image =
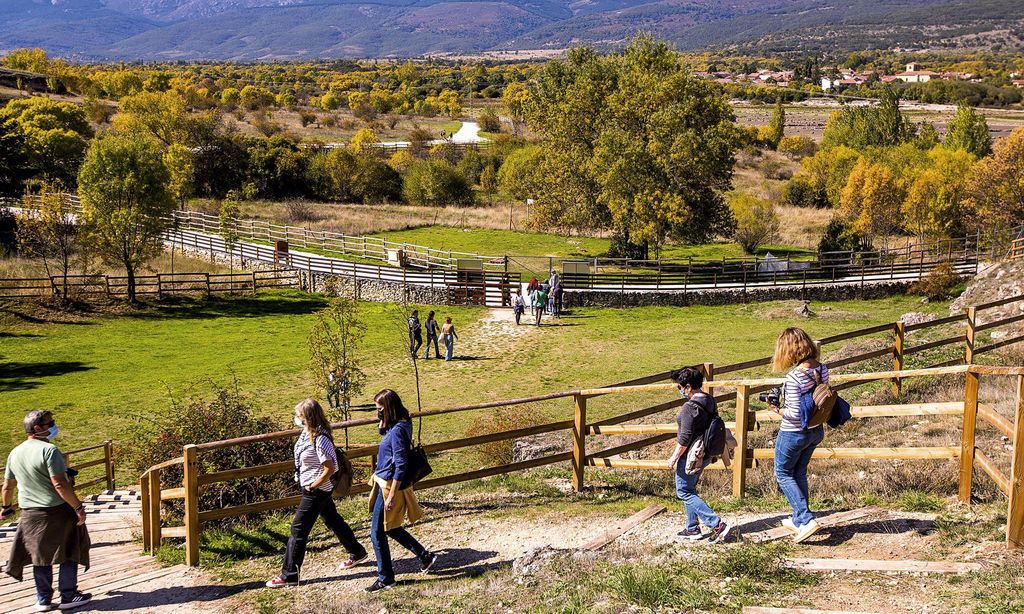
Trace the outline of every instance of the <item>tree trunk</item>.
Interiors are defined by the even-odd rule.
[[[126,265],[127,285],[127,289],[128,301],[131,303],[136,303],[136,298],[135,275],[134,268],[129,265]]]

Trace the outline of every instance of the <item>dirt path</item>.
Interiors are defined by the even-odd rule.
[[[88,512],[87,521],[92,545],[90,556],[92,565],[88,571],[79,571],[79,589],[93,594],[93,601],[80,611],[123,612],[140,612],[160,614],[223,612],[223,604],[215,602],[230,594],[234,589],[215,584],[206,575],[182,565],[161,567],[155,558],[144,555],[134,537],[140,530],[139,495],[132,491],[115,491],[92,496],[86,500]],[[26,570],[28,575],[21,583],[4,574],[0,580],[0,611],[14,613],[35,612],[35,597],[30,570]],[[0,549],[7,553],[14,535],[16,522],[0,527]]]

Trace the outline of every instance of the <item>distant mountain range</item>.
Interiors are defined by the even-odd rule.
[[[685,50],[713,47],[756,53],[842,51],[872,48],[991,48],[1021,51],[1024,38],[1024,11],[1019,0],[695,0],[0,0],[0,50],[39,46],[54,54],[82,59],[128,59],[173,60],[220,59],[244,60],[346,57],[382,57],[524,49],[561,49],[575,44],[615,47],[639,31],[651,32]]]

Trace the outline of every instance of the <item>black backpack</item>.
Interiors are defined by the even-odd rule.
[[[726,426],[724,421],[715,409],[714,413],[709,422],[702,436],[704,449],[704,461],[705,465],[713,462],[724,455],[726,446]],[[707,411],[708,407],[702,403],[698,403],[703,409]],[[691,399],[696,403],[696,399]]]

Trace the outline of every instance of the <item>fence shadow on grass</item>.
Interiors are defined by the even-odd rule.
[[[78,361],[52,361],[50,362],[29,362],[25,363],[13,362],[0,362],[0,392],[34,389],[42,384],[41,378],[54,377],[72,373],[95,369],[94,367]]]
[[[178,319],[189,320],[212,319],[223,317],[254,317],[300,315],[312,314],[327,306],[326,299],[310,295],[298,296],[289,294],[258,297],[215,297],[207,298],[169,297],[159,302],[144,303],[142,308],[122,314],[127,317],[145,320]]]

